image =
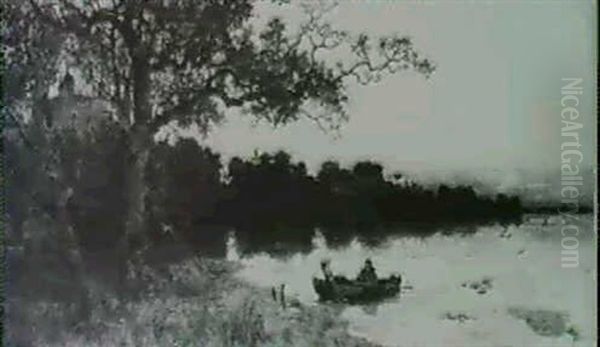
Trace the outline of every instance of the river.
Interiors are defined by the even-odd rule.
[[[596,240],[593,216],[584,214],[576,223],[580,231],[577,237],[578,267],[561,268],[561,219],[557,216],[526,216],[521,224],[453,227],[433,226],[434,231],[419,237],[418,226],[407,226],[376,236],[376,240],[351,236],[340,243],[330,242],[319,229],[310,237],[310,246],[302,250],[277,244],[278,253],[241,247],[233,233],[227,243],[226,258],[242,263],[239,277],[256,285],[268,288],[285,284],[287,296],[296,298],[305,304],[320,305],[311,283],[312,276],[321,276],[318,265],[322,259],[330,259],[333,272],[354,277],[366,258],[371,258],[380,277],[399,272],[403,278],[401,296],[377,304],[362,306],[335,305],[342,317],[348,321],[351,333],[387,346],[592,346],[596,339]],[[558,322],[550,318],[554,327],[542,332],[534,330],[536,314],[542,311],[562,317]]]

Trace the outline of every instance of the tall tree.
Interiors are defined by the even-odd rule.
[[[172,121],[178,121],[181,125],[197,124],[205,131],[221,120],[227,107],[237,107],[276,126],[284,125],[305,116],[325,128],[336,128],[346,117],[347,88],[349,79],[365,85],[376,82],[384,75],[411,68],[428,76],[434,69],[433,64],[416,52],[410,39],[394,35],[373,40],[363,34],[356,36],[335,28],[324,20],[328,8],[305,5],[306,20],[298,30],[290,30],[280,18],[272,18],[261,31],[253,28],[256,0],[27,0],[23,1],[9,0],[11,11],[21,15],[21,19],[8,22],[16,50],[9,44],[7,50],[8,65],[18,67],[19,54],[31,57],[39,47],[40,33],[51,32],[61,39],[60,55],[76,66],[95,95],[111,102],[117,110],[120,121],[129,131],[134,157],[128,170],[129,212],[127,228],[132,236],[143,231],[144,193],[143,173],[153,135],[160,127]],[[335,62],[326,54],[335,50],[351,51],[352,59]],[[30,30],[22,24],[28,21],[38,29]],[[273,6],[285,6],[286,1],[274,1]],[[39,75],[24,76],[34,80]]]

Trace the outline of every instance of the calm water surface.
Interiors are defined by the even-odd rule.
[[[306,304],[320,305],[311,283],[312,276],[321,276],[318,265],[322,259],[331,259],[332,271],[354,277],[366,257],[371,257],[380,276],[386,276],[394,272],[402,274],[404,280],[401,296],[375,305],[363,306],[336,306],[350,323],[351,332],[381,344],[393,346],[590,346],[595,342],[596,292],[595,275],[596,253],[593,216],[582,216],[579,222],[579,266],[575,268],[561,268],[561,232],[560,219],[556,217],[527,218],[523,224],[506,226],[481,226],[466,230],[464,234],[447,233],[454,231],[439,226],[433,235],[425,237],[407,236],[411,230],[400,230],[390,236],[380,236],[377,243],[361,241],[355,238],[334,246],[327,242],[320,230],[316,231],[307,250],[292,250],[277,253],[264,251],[244,252],[234,237],[230,237],[227,248],[227,259],[239,261],[244,265],[238,276],[258,286],[269,287],[285,283],[288,296],[294,296]],[[576,342],[567,334],[557,337],[544,337],[537,334],[523,321],[509,314],[508,309],[513,307],[529,309],[543,309],[566,313],[569,318],[568,324],[576,327],[581,335]],[[460,285],[467,281],[477,281],[486,277],[491,278],[492,287],[484,295]],[[471,318],[463,322],[446,318],[447,313],[455,314],[462,313]]]

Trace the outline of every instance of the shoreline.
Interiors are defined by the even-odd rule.
[[[325,305],[306,305],[291,297],[282,305],[279,300],[274,300],[269,290],[258,287],[236,277],[235,273],[241,265],[236,262],[197,257],[169,265],[162,269],[140,268],[132,273],[133,281],[144,281],[143,291],[134,299],[119,298],[95,284],[92,278],[84,279],[88,293],[88,313],[86,318],[81,317],[81,310],[68,297],[62,302],[43,300],[29,300],[25,297],[11,298],[7,303],[9,345],[38,346],[167,346],[322,346],[378,347],[364,338],[351,335],[347,324],[334,309]]]

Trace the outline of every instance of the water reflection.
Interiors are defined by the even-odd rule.
[[[565,270],[560,267],[561,236],[559,223],[523,224],[458,225],[450,226],[418,224],[364,230],[320,229],[295,231],[274,231],[258,237],[242,232],[230,233],[227,244],[227,258],[241,263],[240,277],[259,286],[269,287],[285,284],[290,296],[310,305],[319,304],[311,283],[311,277],[320,275],[320,261],[325,258],[331,259],[331,266],[334,273],[354,278],[367,257],[372,259],[379,276],[386,277],[397,271],[404,277],[400,296],[376,304],[359,306],[331,305],[348,321],[353,332],[384,345],[440,345],[561,345],[562,341],[544,339],[507,313],[508,307],[519,306],[556,310],[568,312],[572,323],[589,336],[574,345],[585,346],[593,334],[594,308],[585,303],[595,299],[595,283],[593,277],[595,265],[593,216],[583,216],[580,221],[580,268]],[[461,284],[480,281],[489,277],[491,285],[483,294],[467,288]],[[470,318],[464,321],[449,320],[443,317],[463,316]]]
[[[295,229],[289,228],[272,228],[258,231],[250,230],[237,230],[235,234],[238,250],[243,255],[262,253],[266,253],[275,257],[285,257],[295,253],[306,254],[312,250],[312,243],[315,233],[314,229],[307,229],[299,228]]]
[[[484,224],[458,224],[454,225],[427,223],[408,223],[392,227],[373,227],[360,229],[323,227],[313,228],[265,228],[260,230],[240,229],[231,233],[236,242],[237,251],[242,255],[250,255],[264,253],[274,257],[288,257],[295,254],[308,254],[315,248],[315,238],[324,240],[324,246],[330,249],[342,249],[348,247],[354,242],[360,243],[362,247],[371,248],[385,247],[390,240],[400,236],[405,237],[426,238],[436,234],[451,236],[467,236],[475,234]],[[518,226],[514,224],[489,224],[504,231]],[[223,244],[227,241],[222,239]],[[211,241],[215,241],[214,237]]]

